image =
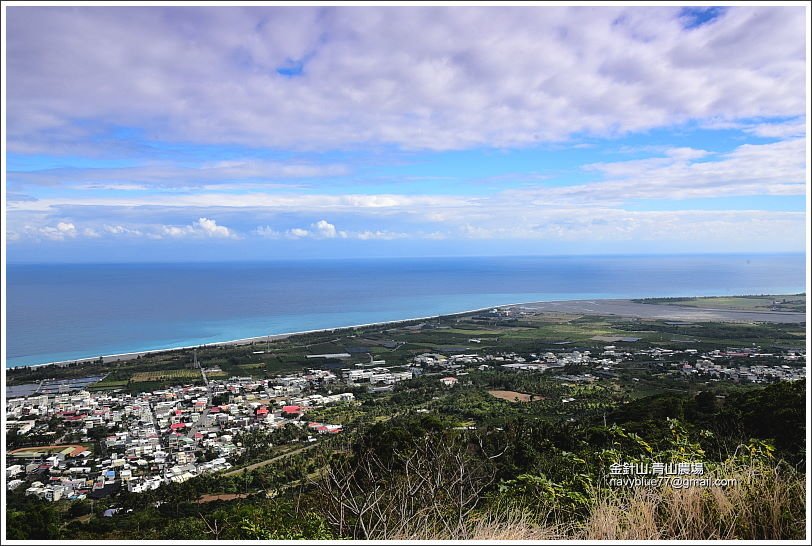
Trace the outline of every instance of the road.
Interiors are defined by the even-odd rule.
[[[206,421],[208,415],[212,404],[212,394],[208,379],[202,366],[201,365],[200,369],[207,391],[207,399],[205,407],[196,421],[189,429],[186,436],[193,439],[196,432]]]
[[[168,445],[161,429],[158,422],[153,403],[150,400],[149,407],[150,413],[155,430],[157,432],[159,440],[162,450],[169,451]]]
[[[240,474],[244,471],[250,471],[272,463],[283,458],[297,454],[312,448],[318,443],[314,442],[306,446],[284,453],[263,461],[249,465],[249,466],[236,469],[223,474],[223,476],[232,476]]]

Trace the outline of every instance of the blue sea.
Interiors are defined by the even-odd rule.
[[[513,303],[573,299],[722,295],[804,292],[806,259],[803,254],[746,255],[409,258],[279,261],[248,263],[7,265],[7,367],[208,343],[273,334],[429,316]]]

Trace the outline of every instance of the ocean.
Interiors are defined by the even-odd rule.
[[[274,334],[421,317],[522,302],[576,299],[793,293],[805,291],[805,258],[803,254],[750,255],[515,257],[415,258],[278,261],[247,263],[7,265],[7,367],[208,343]]]

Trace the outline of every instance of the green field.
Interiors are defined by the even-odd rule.
[[[87,390],[91,391],[108,390],[112,390],[126,387],[130,380],[110,380],[106,379],[102,381],[89,386]]]
[[[143,372],[138,372],[132,375],[130,381],[135,383],[142,382],[146,382],[161,381],[179,379],[195,379],[201,377],[201,374],[199,370],[186,369],[181,369],[177,370],[167,370]]]
[[[806,294],[796,294],[794,295],[771,295],[749,296],[714,297],[670,298],[655,298],[639,300],[633,300],[638,302],[676,305],[701,308],[709,308],[754,311],[804,312],[806,308]]]

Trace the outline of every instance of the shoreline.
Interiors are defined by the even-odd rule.
[[[464,315],[494,309],[508,307],[535,306],[533,308],[541,311],[540,307],[584,303],[602,302],[606,304],[617,303],[631,304],[636,300],[644,300],[653,298],[595,298],[593,299],[555,300],[538,300],[495,305],[448,313],[367,323],[272,334],[192,345],[176,346],[164,348],[96,356],[33,364],[24,364],[6,367],[6,371],[25,368],[30,369],[52,366],[61,367],[72,364],[79,364],[97,361],[101,358],[104,363],[134,360],[141,356],[166,352],[180,351],[198,348],[248,345],[258,342],[279,340],[299,335],[328,332],[375,326],[391,325],[422,320],[426,320]],[[681,306],[673,304],[653,302],[649,303],[637,303],[637,305],[656,307],[667,307],[671,311],[682,310],[697,313],[711,312],[772,315],[779,316],[805,316],[805,313],[797,313],[782,311],[755,311]],[[736,296],[721,295],[719,296],[684,296],[689,298],[738,297],[748,297],[748,295]],[[775,294],[775,296],[782,296],[786,294]]]
[[[5,367],[6,371],[27,368],[39,368],[51,366],[60,367],[71,364],[79,364],[98,361],[101,357],[104,363],[133,360],[141,356],[159,353],[185,350],[197,348],[248,345],[263,341],[273,341],[299,335],[328,332],[374,326],[390,325],[421,320],[425,320],[462,315],[503,307],[508,307],[533,304],[542,302],[522,302],[516,303],[496,305],[455,312],[418,317],[333,327],[322,328],[258,336],[193,345],[189,345],[112,354],[34,364],[23,364],[15,366]],[[579,301],[577,300],[561,300],[565,301]]]

